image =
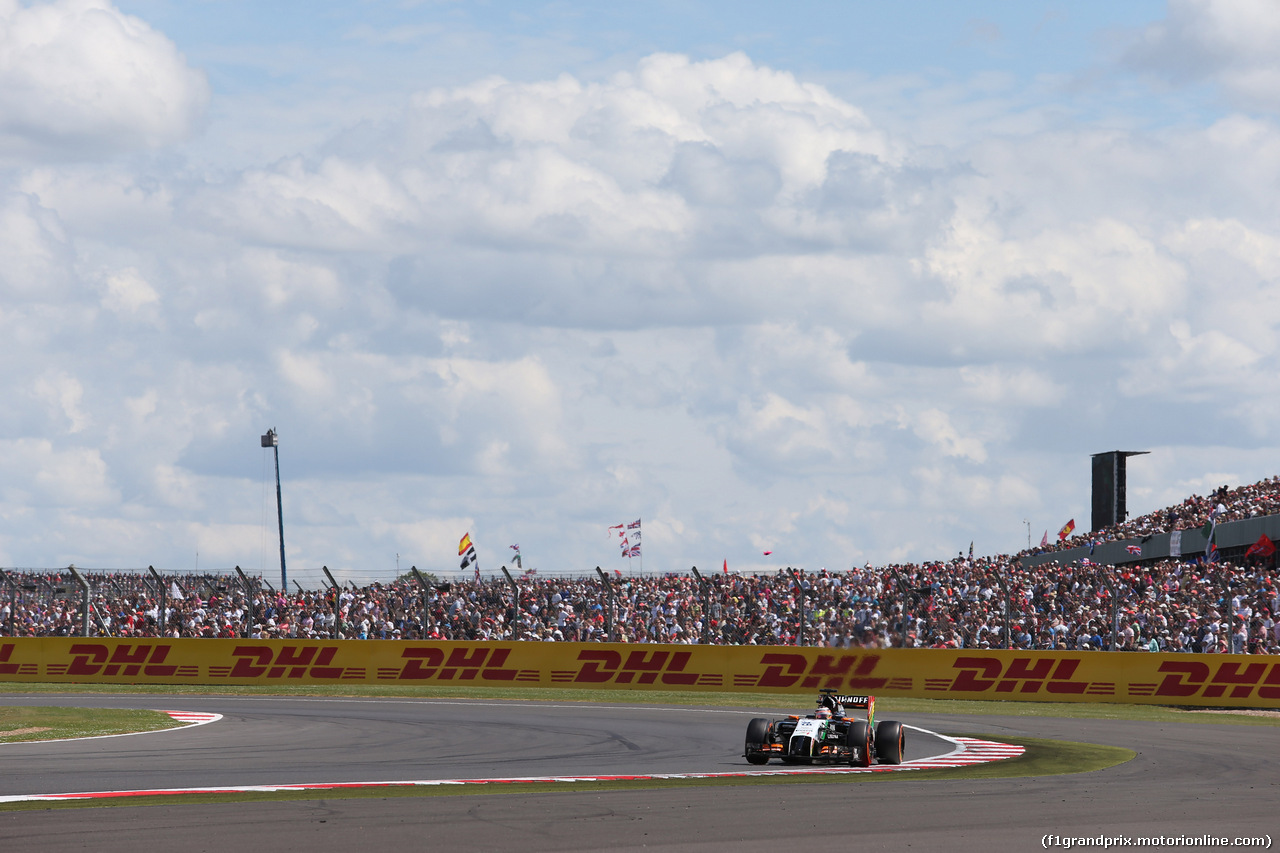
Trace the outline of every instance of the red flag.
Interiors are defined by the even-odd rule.
[[[1257,541],[1246,550],[1246,557],[1256,555],[1264,557],[1270,557],[1275,553],[1276,547],[1273,541],[1263,533]]]
[[[1059,541],[1065,540],[1072,532],[1075,528],[1075,524],[1074,519],[1071,519],[1062,527],[1058,534]]]
[[[723,573],[727,573],[728,572],[727,565],[727,559],[725,559],[723,566]]]

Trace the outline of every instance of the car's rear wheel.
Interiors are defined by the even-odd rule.
[[[884,721],[876,725],[875,746],[878,761],[885,764],[898,765],[902,763],[905,744],[905,738],[903,726],[900,722],[892,721]]]
[[[849,762],[850,766],[869,767],[871,763],[871,730],[869,724],[865,721],[858,720],[851,723],[848,731],[846,744],[849,754]]]
[[[750,721],[746,732],[744,754],[749,764],[760,765],[767,763],[769,759],[768,754],[762,752],[764,744],[767,739],[770,722],[764,718],[755,718]]]

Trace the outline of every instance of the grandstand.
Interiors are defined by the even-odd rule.
[[[275,590],[267,580],[236,571],[205,574],[68,569],[2,569],[6,595],[0,601],[0,636],[208,637],[577,641],[802,645],[842,648],[917,647],[1280,653],[1276,556],[1270,541],[1280,537],[1280,477],[1233,489],[1227,488],[1045,548],[1007,555],[811,572],[790,569],[754,575],[680,573],[643,577],[502,577],[446,583],[414,572],[392,583],[358,586],[332,578],[323,590]]]

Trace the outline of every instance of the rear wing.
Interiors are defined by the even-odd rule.
[[[839,707],[843,712],[852,709],[866,709],[869,726],[875,727],[874,714],[875,697],[868,695],[840,695],[829,689],[822,689],[819,704],[831,707],[834,712]]]

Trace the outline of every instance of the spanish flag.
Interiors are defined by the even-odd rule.
[[[459,555],[463,555],[468,549],[473,548],[468,532],[464,535],[460,541],[458,552]]]

